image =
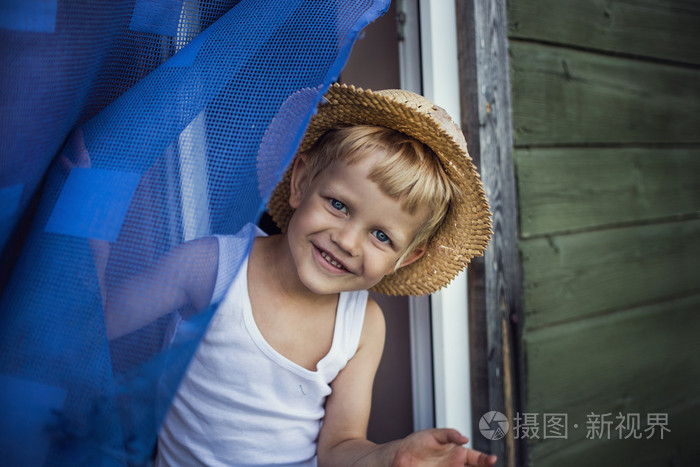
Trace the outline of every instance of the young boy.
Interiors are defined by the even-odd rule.
[[[422,97],[405,91],[367,91],[334,84],[310,124],[295,161],[272,196],[268,209],[284,234],[267,236],[257,229],[251,253],[232,279],[225,274],[230,256],[249,235],[200,239],[177,248],[157,267],[165,271],[195,253],[201,258],[216,258],[217,280],[202,279],[200,273],[182,271],[171,305],[173,309],[188,304],[197,310],[222,300],[177,393],[160,433],[157,465],[370,465],[494,465],[496,458],[460,446],[468,440],[453,429],[428,429],[380,446],[366,440],[373,381],[383,350],[385,325],[380,307],[368,297],[367,288],[389,294],[429,294],[441,288],[462,270],[473,256],[482,254],[490,237],[490,214],[478,176],[468,156],[464,137],[445,112]],[[107,312],[108,331],[113,338],[138,327],[144,323],[123,321]]]

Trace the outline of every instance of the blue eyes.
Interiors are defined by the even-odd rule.
[[[343,213],[347,213],[347,206],[342,202],[338,200],[333,198],[329,198],[329,202],[332,208]],[[381,230],[376,229],[372,231],[372,235],[376,237],[379,242],[386,244],[391,244],[391,239]]]
[[[380,242],[385,243],[391,243],[390,239],[385,233],[380,230],[374,230],[372,233]]]
[[[330,198],[330,203],[333,208],[339,211],[341,211],[345,212],[346,208],[345,204],[340,201],[336,200],[337,199]]]

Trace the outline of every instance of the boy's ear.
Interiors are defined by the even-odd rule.
[[[421,258],[425,253],[427,249],[427,245],[424,245],[417,247],[408,254],[402,261],[397,268],[401,268],[409,265]]]
[[[289,203],[292,208],[295,209],[299,206],[304,196],[304,194],[308,185],[308,169],[307,156],[305,153],[301,153],[294,159],[290,183],[290,190]]]

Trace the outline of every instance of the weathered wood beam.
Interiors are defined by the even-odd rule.
[[[503,413],[512,421],[516,411],[522,410],[524,402],[524,364],[520,347],[522,317],[520,265],[517,248],[517,201],[511,154],[513,141],[512,136],[505,10],[505,0],[457,0],[460,72],[462,94],[463,126],[467,135],[470,153],[478,163],[493,215],[494,235],[483,261],[476,261],[470,268],[470,324],[472,339],[472,374],[476,371],[473,387],[474,426],[478,427],[480,418],[486,411],[495,410]],[[498,455],[502,466],[524,465],[526,457],[525,447],[517,444],[511,429],[504,439],[486,442],[481,435],[474,434],[475,447]],[[479,383],[486,383],[481,387],[474,387]]]

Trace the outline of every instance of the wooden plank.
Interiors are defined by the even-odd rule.
[[[699,143],[700,137],[700,70],[690,69],[617,57],[613,57],[532,43],[510,41],[513,123],[516,146],[540,145],[627,143]]]
[[[550,440],[546,442],[533,444],[531,465],[538,467],[551,467],[629,466],[644,467],[673,466],[700,466],[700,449],[698,423],[700,419],[700,400],[691,405],[684,405],[661,413],[667,413],[671,432],[665,432],[662,440],[657,429],[650,439],[645,438],[652,433],[648,432],[640,439],[584,439],[577,442],[573,440]]]
[[[462,111],[465,117],[461,123],[467,131],[471,153],[480,161],[481,174],[494,219],[493,226],[494,234],[483,261],[484,286],[481,305],[469,313],[484,313],[486,324],[486,357],[488,361],[488,408],[506,413],[514,401],[517,410],[521,398],[515,385],[519,378],[516,373],[510,384],[504,379],[504,366],[511,367],[512,363],[503,359],[516,359],[515,367],[518,374],[524,369],[518,349],[506,347],[519,341],[519,329],[513,330],[514,338],[503,340],[511,335],[504,332],[503,323],[522,322],[522,313],[520,265],[517,248],[517,205],[514,174],[511,158],[512,144],[509,74],[505,12],[505,0],[457,0],[457,8],[460,78],[460,86],[465,92]],[[497,455],[502,465],[513,466],[527,454],[515,442],[511,435],[503,439],[489,442],[486,450]]]
[[[560,44],[693,64],[700,64],[700,3],[687,1],[683,2],[664,0],[630,0],[626,1],[596,0],[585,1],[575,0],[511,0],[508,5],[508,37],[545,41]]]
[[[524,281],[525,328],[529,330],[606,311],[631,307],[647,302],[700,291],[697,270],[700,259],[700,219],[638,226],[526,240],[520,243],[523,263]]]
[[[529,333],[525,337],[531,390],[529,400],[530,411],[534,413],[567,413],[569,430],[567,440],[540,439],[532,443],[533,458],[544,461],[535,465],[639,465],[634,456],[642,443],[629,440],[586,440],[588,413],[612,413],[611,420],[618,414],[641,413],[646,420],[646,413],[670,413],[668,426],[672,435],[666,438],[665,447],[650,458],[646,452],[638,459],[669,459],[672,440],[686,449],[697,442],[689,443],[677,435],[700,433],[696,420],[684,419],[689,401],[697,417],[700,406],[700,367],[695,363],[700,350],[700,321],[696,319],[700,303],[700,294],[676,300],[560,325]],[[614,457],[627,453],[633,457],[623,463],[611,462],[597,463],[586,457],[586,464],[574,460],[579,452],[591,452],[601,448]],[[614,428],[610,437],[617,438]]]
[[[539,148],[516,150],[514,156],[518,185],[521,237],[603,226],[618,223],[644,221],[700,211],[700,149],[642,148]]]
[[[700,305],[700,294],[675,300],[571,322],[526,333],[524,337],[530,379],[529,408],[532,412],[546,413],[566,412],[582,426],[586,415],[592,411],[641,410],[677,405],[688,399],[700,397],[700,365],[695,361],[700,353],[700,320],[696,319]]]

